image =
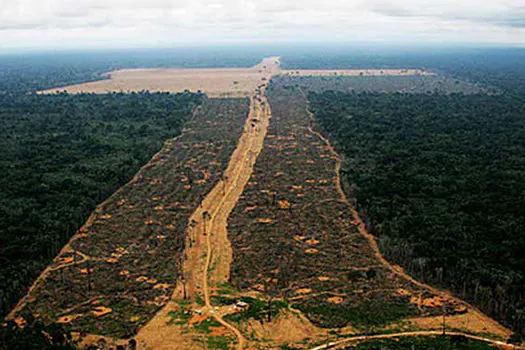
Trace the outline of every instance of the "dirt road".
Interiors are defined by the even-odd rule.
[[[261,97],[252,97],[252,112],[236,150],[233,154],[223,180],[212,191],[209,196],[203,201],[202,206],[195,214],[195,220],[202,218],[196,229],[196,236],[206,238],[206,259],[201,279],[205,305],[203,312],[211,315],[219,322],[234,332],[238,339],[238,349],[244,348],[245,339],[238,329],[224,321],[221,315],[214,310],[210,300],[210,284],[216,286],[228,281],[231,261],[231,249],[226,230],[227,220],[230,213],[234,208],[250,177],[257,157],[262,149],[270,115],[264,96],[261,93]]]
[[[228,281],[232,256],[232,251],[227,235],[227,219],[234,208],[252,174],[257,157],[262,150],[271,114],[268,102],[264,94],[267,82],[273,74],[279,71],[279,57],[271,57],[264,60],[257,66],[260,72],[260,82],[251,99],[250,112],[241,137],[220,182],[212,189],[189,219],[188,238],[186,253],[186,259],[183,266],[184,278],[182,284],[174,294],[173,299],[180,299],[181,295],[195,302],[199,296],[204,302],[204,306],[198,309],[201,314],[214,319],[232,332],[237,339],[237,349],[245,348],[247,341],[240,331],[234,326],[223,319],[224,310],[213,306],[211,302],[211,290]],[[164,325],[167,312],[163,310],[145,327],[140,331],[136,338],[142,347],[169,348],[180,348],[179,344],[173,344],[163,343],[159,334],[170,331]],[[165,308],[171,308],[175,307],[173,302]]]
[[[348,343],[377,339],[383,339],[404,337],[425,336],[438,336],[444,334],[440,331],[415,331],[411,332],[408,332],[385,334],[356,336],[324,344],[316,347],[311,350],[337,349]],[[493,339],[457,332],[447,332],[446,334],[450,336],[463,336],[470,339],[485,342],[502,349],[525,349],[525,347],[517,346]]]

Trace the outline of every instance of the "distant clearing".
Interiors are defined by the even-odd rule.
[[[425,75],[436,75],[435,73],[419,69],[362,69],[330,70],[318,70],[303,69],[299,70],[281,70],[281,75],[300,76],[402,76]]]
[[[187,90],[195,92],[200,90],[210,97],[248,97],[262,82],[261,73],[293,77],[364,76],[368,77],[383,76],[433,76],[437,74],[419,69],[383,69],[327,70],[280,70],[280,57],[268,57],[257,65],[249,68],[164,68],[122,69],[102,74],[107,79],[46,90],[39,92],[45,94],[65,91],[72,94],[89,93],[130,92],[148,90],[152,92],[180,92]]]
[[[478,84],[450,77],[438,75],[355,75],[320,75],[314,76],[281,74],[273,79],[274,84],[282,86],[293,86],[313,92],[334,91],[357,92],[371,92],[390,93],[394,92],[411,93],[432,93],[436,92],[442,94],[462,93],[463,94],[477,94],[481,93],[498,94],[497,90],[493,88],[487,88]]]
[[[261,74],[270,67],[275,71],[270,73],[279,73],[279,64],[269,64],[279,62],[279,57],[272,57],[264,59],[259,65],[248,68],[167,68],[145,69],[123,69],[110,72],[104,74],[108,79],[86,83],[54,88],[39,93],[54,93],[64,91],[75,94],[80,93],[94,93],[127,92],[146,90],[153,92],[179,92],[187,90],[195,92],[199,90],[206,93],[210,97],[248,97],[261,83]]]

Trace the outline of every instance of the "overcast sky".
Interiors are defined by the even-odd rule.
[[[464,42],[474,44],[496,44],[525,46],[525,0],[353,0],[225,0],[219,1],[181,0],[0,0],[0,49],[25,48],[75,48],[166,47],[215,43],[274,42],[278,41],[360,43],[436,43],[455,44]]]

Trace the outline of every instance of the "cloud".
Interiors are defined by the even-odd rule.
[[[85,0],[0,0],[0,47],[65,46],[77,45],[99,46],[104,43],[145,45],[149,42],[165,45],[181,43],[209,42],[274,41],[366,41],[404,42],[425,41],[458,42],[464,41],[520,44],[525,46],[525,7],[522,0],[501,0],[489,3],[472,0],[433,0],[424,2],[419,0],[258,0]]]
[[[374,12],[387,16],[396,17],[410,17],[435,18],[445,20],[468,21],[502,26],[519,27],[525,27],[525,5],[520,1],[511,1],[483,2],[468,0],[460,1],[440,0],[422,4],[421,2],[411,1],[386,1],[380,0],[370,3],[370,9]]]

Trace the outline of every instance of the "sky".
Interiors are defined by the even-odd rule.
[[[467,0],[290,0],[225,0],[219,1],[181,0],[0,0],[0,50],[20,49],[115,48],[169,47],[215,44],[296,42],[303,43],[312,42],[374,44],[408,44],[525,46],[525,0],[499,0],[493,1]]]

